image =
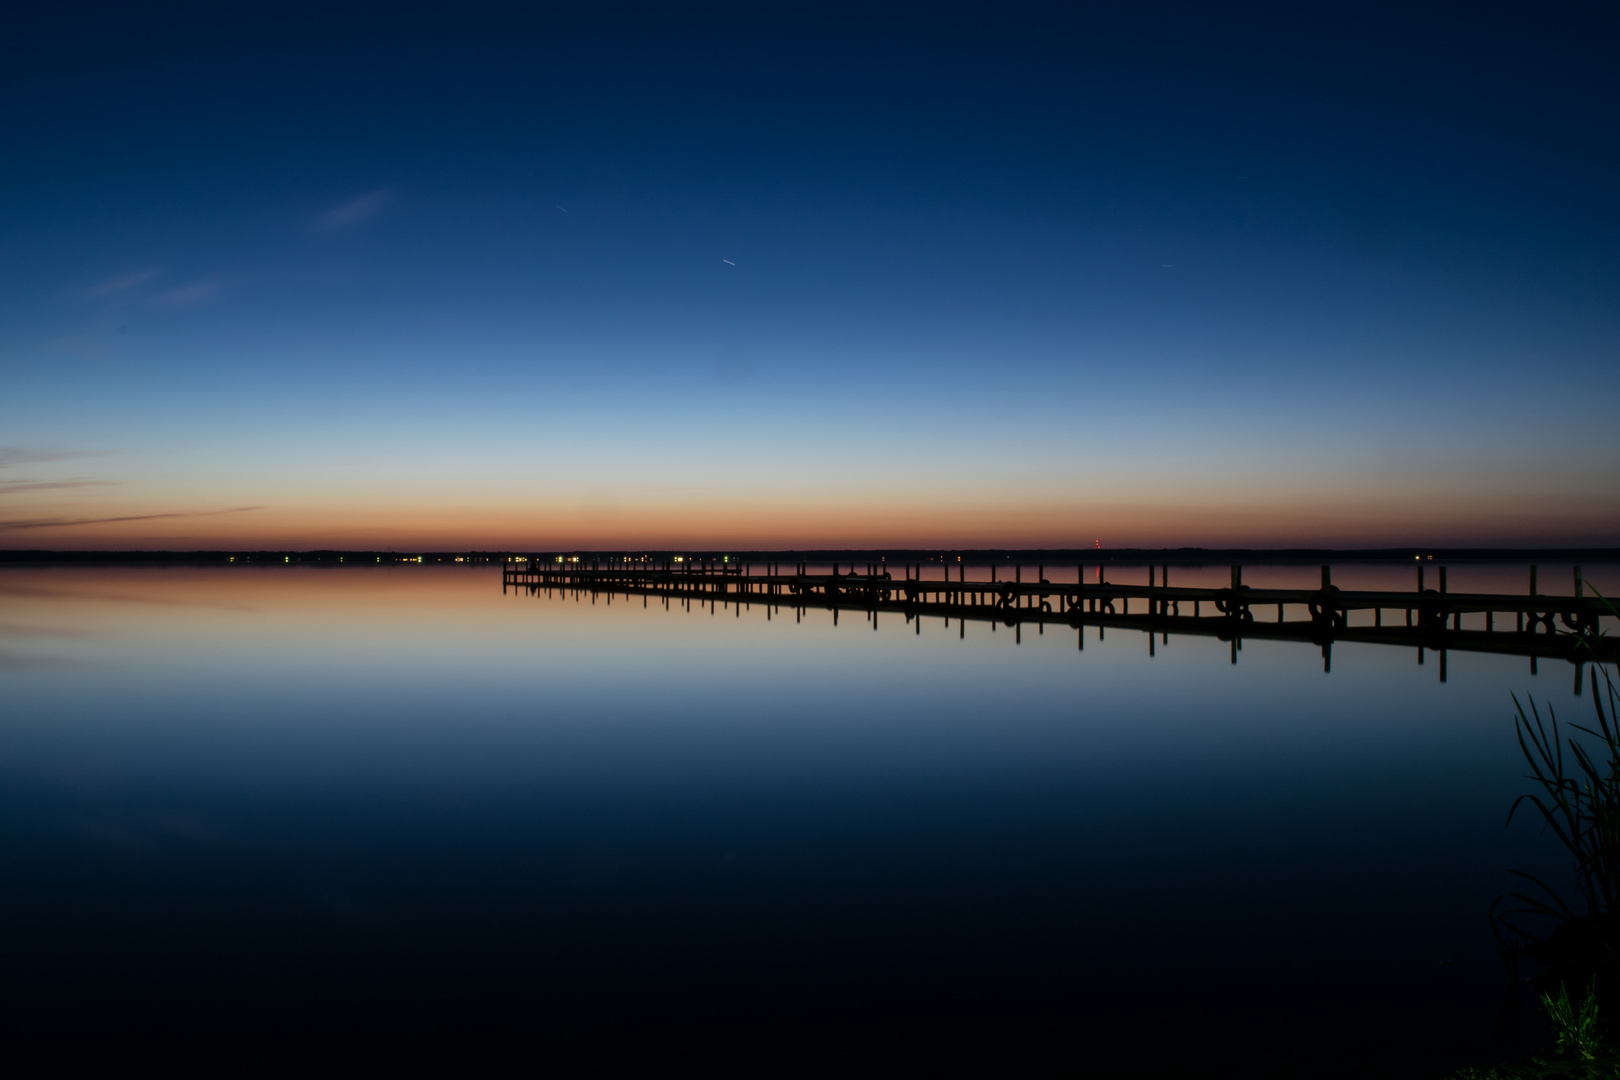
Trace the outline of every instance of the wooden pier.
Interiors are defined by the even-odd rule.
[[[878,614],[901,615],[920,635],[924,618],[955,620],[961,637],[968,621],[1005,625],[1021,640],[1023,626],[1072,628],[1083,650],[1086,626],[1146,631],[1152,651],[1155,635],[1194,634],[1229,640],[1234,664],[1244,639],[1286,640],[1320,645],[1325,670],[1330,670],[1332,643],[1342,641],[1403,647],[1438,653],[1442,681],[1448,650],[1509,654],[1537,658],[1613,662],[1620,654],[1616,642],[1596,636],[1600,618],[1613,610],[1585,588],[1577,566],[1569,596],[1540,593],[1532,566],[1525,595],[1448,592],[1445,568],[1417,566],[1413,591],[1345,591],[1332,584],[1331,567],[1322,565],[1319,589],[1252,588],[1242,583],[1242,566],[1230,567],[1230,583],[1222,587],[1171,587],[1168,566],[1148,566],[1146,583],[1107,582],[1104,565],[1095,566],[1095,583],[1086,582],[1086,566],[1078,566],[1076,582],[1051,583],[1040,566],[1032,581],[1016,566],[1009,581],[991,564],[987,578],[968,580],[968,565],[832,566],[829,572],[811,573],[805,564],[756,566],[727,560],[619,560],[553,555],[509,562],[503,570],[503,590],[556,591],[644,597],[741,609],[762,604],[769,613],[813,609],[863,611],[876,628]],[[1463,615],[1483,615],[1483,629],[1462,629]],[[1352,626],[1351,613],[1371,613],[1371,626],[1363,616]],[[1425,573],[1438,569],[1429,588]]]

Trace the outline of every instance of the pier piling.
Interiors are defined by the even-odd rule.
[[[1084,626],[1098,625],[1100,641],[1108,625],[1139,630],[1163,639],[1173,632],[1229,638],[1233,662],[1245,636],[1328,644],[1337,640],[1417,647],[1420,665],[1427,648],[1441,652],[1443,670],[1448,649],[1576,660],[1576,647],[1605,660],[1620,656],[1615,639],[1591,634],[1608,611],[1594,595],[1588,596],[1580,566],[1573,569],[1574,596],[1556,599],[1538,594],[1535,567],[1531,567],[1528,596],[1450,591],[1446,566],[1440,566],[1439,591],[1424,590],[1424,566],[1417,566],[1418,594],[1369,590],[1347,591],[1333,585],[1332,566],[1321,565],[1319,588],[1244,587],[1241,564],[1230,565],[1230,587],[1170,587],[1168,565],[1149,566],[1146,585],[1109,583],[1099,562],[1095,584],[1087,583],[1084,563],[1078,563],[1073,584],[1049,582],[1041,564],[1033,581],[1024,582],[1019,562],[1010,581],[1001,577],[993,560],[987,580],[968,581],[964,561],[953,583],[944,555],[939,589],[925,584],[922,564],[903,563],[898,581],[879,563],[832,564],[831,573],[815,573],[801,560],[784,576],[781,562],[767,562],[756,575],[752,564],[729,559],[609,558],[580,555],[551,555],[514,559],[502,565],[502,593],[562,595],[610,604],[615,596],[657,597],[691,611],[692,601],[736,608],[735,616],[758,595],[769,608],[779,596],[791,596],[797,622],[807,607],[831,609],[836,626],[840,609],[859,608],[877,630],[880,612],[897,612],[908,622],[930,616],[957,619],[960,640],[969,619],[1011,625],[1020,644],[1022,623],[1062,623],[1077,629],[1077,649],[1084,650]],[[1277,622],[1255,622],[1253,609],[1276,605]],[[1383,622],[1385,607],[1405,611],[1404,625]],[[1462,629],[1463,615],[1483,615],[1483,629]],[[1352,612],[1371,610],[1371,624],[1349,625]],[[1495,627],[1497,612],[1514,614],[1511,631]],[[1201,613],[1205,600],[1215,604],[1215,618]],[[1289,618],[1290,612],[1304,609],[1310,618]]]

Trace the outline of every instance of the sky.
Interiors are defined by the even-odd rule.
[[[0,548],[659,548],[1620,545],[1620,147],[1620,13],[1603,5],[551,5],[116,5],[13,3],[0,27]]]

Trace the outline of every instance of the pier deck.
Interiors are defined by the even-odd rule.
[[[1446,651],[1458,650],[1566,660],[1579,665],[1589,660],[1614,661],[1620,654],[1615,642],[1596,636],[1600,618],[1613,612],[1600,597],[1583,595],[1579,567],[1568,597],[1536,592],[1533,567],[1530,591],[1523,595],[1448,592],[1442,567],[1435,588],[1423,588],[1425,568],[1418,568],[1414,591],[1345,591],[1331,584],[1331,567],[1323,566],[1319,589],[1251,588],[1242,584],[1242,567],[1232,566],[1230,584],[1223,587],[1170,587],[1168,567],[1149,567],[1149,583],[1085,582],[1085,567],[1078,568],[1079,581],[1055,583],[1045,579],[1043,568],[1028,582],[1017,567],[1012,580],[997,580],[994,566],[987,579],[969,580],[966,565],[937,567],[901,566],[902,578],[878,564],[811,574],[805,565],[767,564],[760,573],[741,563],[563,561],[553,556],[510,563],[503,569],[503,588],[651,597],[723,607],[763,605],[771,611],[817,609],[863,611],[875,627],[879,613],[902,616],[920,632],[924,618],[956,619],[960,636],[967,621],[1006,625],[1020,638],[1024,624],[1079,629],[1078,646],[1084,648],[1084,627],[1131,629],[1152,635],[1193,634],[1230,640],[1234,664],[1243,638],[1305,642],[1321,646],[1325,670],[1330,667],[1332,642],[1343,641],[1412,648],[1438,652],[1443,679]],[[1462,616],[1484,614],[1484,629],[1462,629]],[[1372,612],[1372,625],[1350,623],[1351,612]]]

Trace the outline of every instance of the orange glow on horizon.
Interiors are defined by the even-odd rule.
[[[771,499],[719,499],[675,505],[659,498],[607,506],[562,505],[539,510],[469,505],[437,513],[412,506],[346,508],[269,506],[239,513],[165,517],[8,530],[0,541],[7,548],[110,549],[414,549],[435,550],[677,548],[807,549],[822,548],[1069,548],[1172,547],[1399,546],[1417,544],[1500,546],[1570,545],[1611,546],[1620,536],[1620,512],[1548,499],[1538,508],[1519,505],[1511,512],[1473,500],[1363,499],[1134,504],[1118,501],[1043,505],[1031,500],[956,501],[954,505],[908,504],[866,497],[837,504]]]

